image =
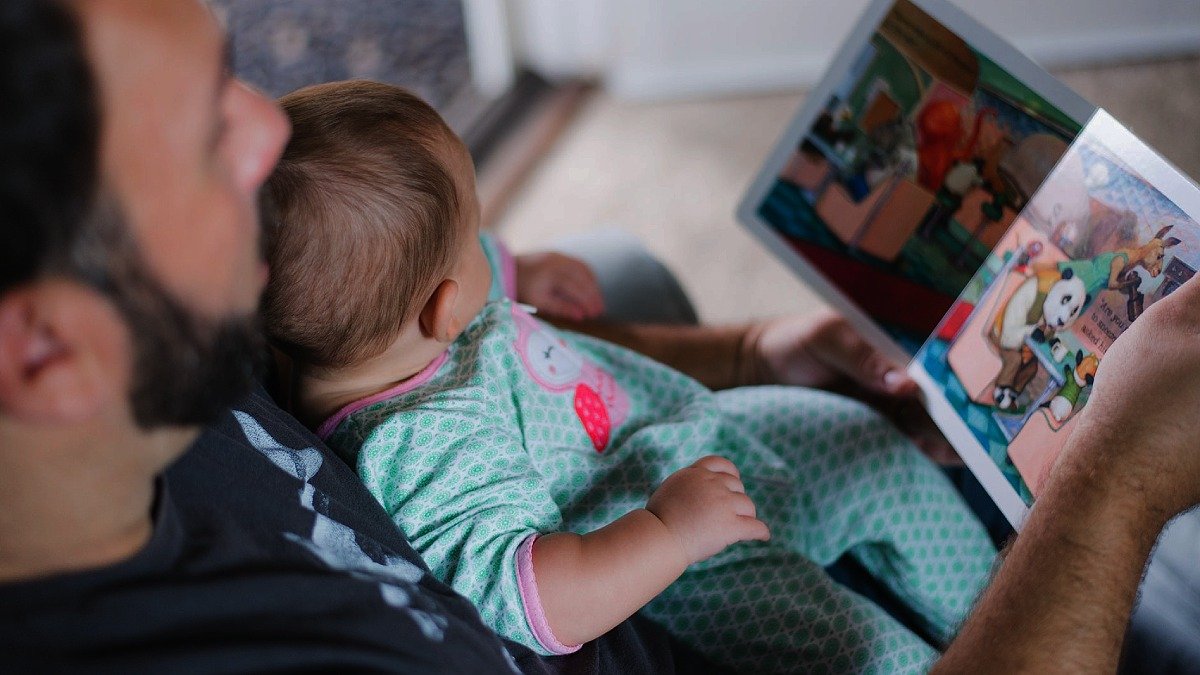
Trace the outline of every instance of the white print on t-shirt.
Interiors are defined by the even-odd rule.
[[[277,466],[303,483],[300,493],[300,506],[316,514],[311,536],[307,538],[288,532],[281,533],[284,538],[302,547],[331,568],[345,571],[355,578],[378,583],[382,599],[390,606],[406,611],[428,639],[442,641],[448,621],[445,617],[412,607],[414,594],[419,592],[412,588],[425,574],[420,568],[401,557],[387,556],[382,564],[367,555],[356,541],[356,533],[351,528],[320,513],[314,506],[315,499],[327,499],[309,482],[322,466],[323,456],[316,448],[293,449],[280,444],[249,414],[239,411],[232,411],[249,442]]]

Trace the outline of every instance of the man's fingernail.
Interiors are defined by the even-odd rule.
[[[887,389],[894,389],[903,382],[904,377],[898,370],[888,370],[883,377],[883,383]]]

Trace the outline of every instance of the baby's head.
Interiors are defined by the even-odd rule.
[[[471,159],[463,144],[430,106],[402,88],[365,81],[350,81],[307,87],[280,100],[294,131],[276,170],[264,188],[266,245],[271,277],[262,302],[266,329],[273,342],[296,361],[325,370],[352,367],[380,355],[402,339],[405,347],[433,358],[479,313],[490,287],[490,271],[477,237],[479,213]]]

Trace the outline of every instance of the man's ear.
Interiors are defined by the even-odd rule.
[[[70,284],[42,283],[9,292],[0,298],[0,410],[5,415],[30,424],[73,424],[94,416],[111,400],[115,392],[124,391],[128,376],[128,357],[120,342],[123,338],[121,325],[114,312],[95,294]]]
[[[459,297],[460,286],[454,279],[444,279],[435,289],[420,313],[419,317],[420,327],[423,335],[443,343],[450,343],[459,335],[464,327],[457,317],[456,307]]]

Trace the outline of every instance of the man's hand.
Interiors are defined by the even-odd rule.
[[[591,268],[583,261],[555,252],[543,252],[515,256],[517,295],[518,302],[530,304],[546,314],[575,321],[582,321],[599,317],[604,312],[604,304],[598,283]]]
[[[767,540],[770,536],[767,526],[756,518],[756,508],[745,492],[738,470],[732,462],[717,456],[707,456],[668,477],[649,499],[646,509],[658,517],[677,538],[686,561],[690,564],[709,558],[733,543],[746,540]]]
[[[918,387],[902,369],[865,341],[857,331],[842,316],[827,308],[811,315],[795,315],[770,320],[756,326],[755,335],[757,379],[762,382],[821,388],[825,388],[847,379],[873,392],[901,396],[914,394]]]
[[[934,673],[1081,672],[1117,672],[1122,643],[1146,560],[1168,518],[1200,501],[1200,436],[1195,429],[1200,403],[1200,279],[1192,279],[1166,298],[1154,304],[1117,339],[1103,357],[1091,395],[1033,507],[1019,537],[1015,539],[995,577]]]
[[[1113,343],[1102,359],[1090,398],[1059,462],[1073,462],[1087,467],[1101,479],[1118,479],[1113,488],[1131,494],[1161,515],[1170,516],[1200,502],[1200,433],[1196,432],[1200,403],[1200,280],[1191,280],[1166,298],[1154,304]]]
[[[747,335],[751,341],[752,358],[746,359],[754,370],[746,378],[752,382],[781,384],[829,389],[864,401],[886,416],[932,460],[942,464],[961,464],[961,460],[930,418],[920,402],[918,387],[905,371],[874,348],[840,315],[830,310],[823,310],[813,315],[783,317],[755,325]]]

